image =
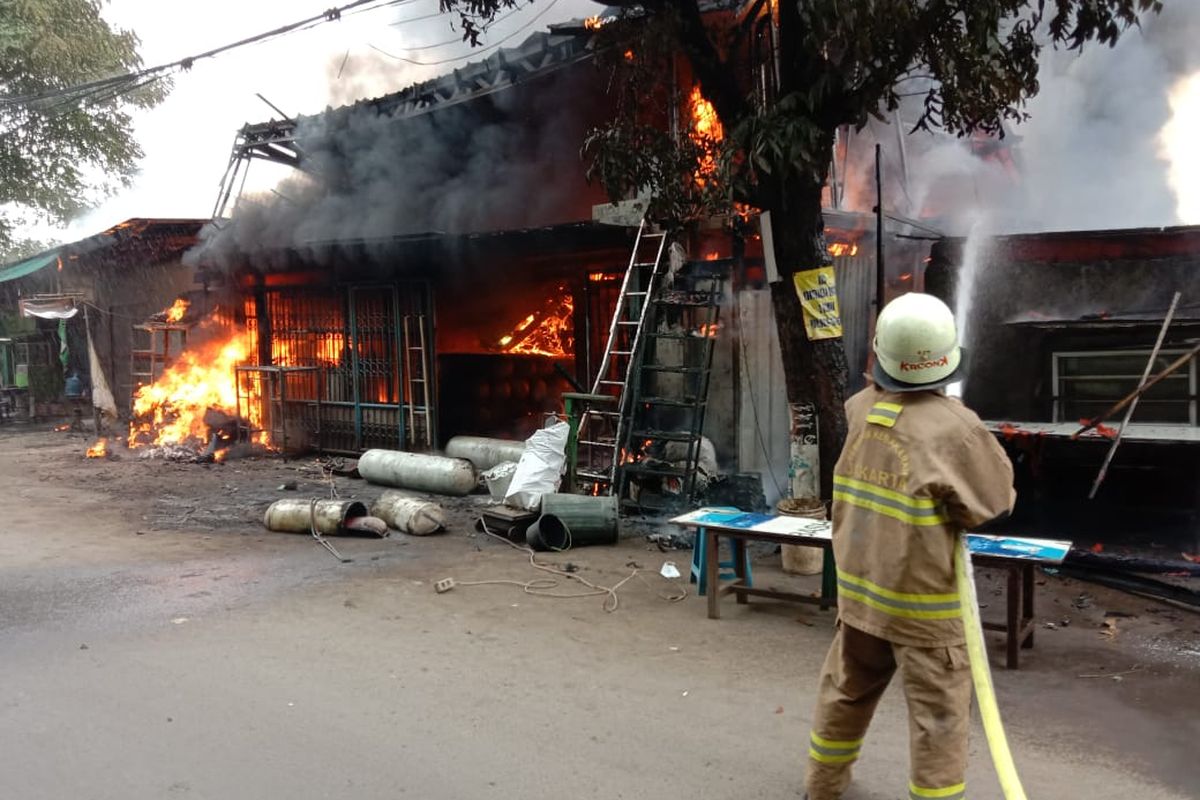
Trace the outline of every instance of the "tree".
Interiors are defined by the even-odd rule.
[[[0,0],[0,210],[0,259],[28,249],[15,239],[17,225],[32,218],[61,223],[79,213],[104,194],[130,181],[142,152],[133,136],[130,110],[155,104],[164,96],[166,84],[156,77],[138,78],[135,73],[142,66],[135,33],[110,27],[101,16],[101,0]]]
[[[862,128],[871,116],[882,119],[915,84],[924,92],[924,112],[916,125],[964,135],[978,131],[1003,134],[1002,123],[1025,119],[1024,102],[1037,93],[1039,56],[1044,46],[1078,49],[1090,42],[1111,45],[1144,14],[1161,10],[1161,0],[767,0],[727,4],[727,13],[702,13],[700,0],[642,0],[637,4],[625,3],[619,19],[602,27],[598,33],[615,68],[623,66],[626,77],[617,120],[589,138],[592,169],[616,198],[649,184],[655,190],[658,210],[669,215],[699,213],[717,202],[743,202],[771,213],[780,281],[772,285],[773,302],[783,354],[789,404],[816,406],[819,429],[822,496],[830,496],[832,468],[845,437],[844,401],[847,366],[841,339],[808,340],[792,273],[832,263],[823,234],[822,202],[836,130],[845,124]],[[646,99],[672,72],[662,66],[674,53],[685,57],[704,95],[712,104],[727,136],[718,147],[694,137],[671,137],[649,119]],[[769,13],[776,44],[766,71],[772,85],[765,93],[749,79],[760,66],[747,42],[751,29],[733,12],[748,9],[751,20]],[[460,13],[465,40],[475,43],[485,23],[516,0],[440,0],[442,10]],[[719,166],[717,177],[699,184],[694,177],[706,160]],[[716,184],[726,189],[725,198],[713,198]]]

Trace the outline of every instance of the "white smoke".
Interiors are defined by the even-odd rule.
[[[863,188],[847,193],[852,208],[867,210],[874,204],[873,143],[881,140],[885,153],[885,207],[912,216],[940,216],[947,233],[964,235],[973,214],[987,212],[993,233],[1167,226],[1183,222],[1170,176],[1172,167],[1161,138],[1173,114],[1169,99],[1174,88],[1200,67],[1200,3],[1169,3],[1160,16],[1147,16],[1141,28],[1128,30],[1114,48],[1090,44],[1080,53],[1045,48],[1039,72],[1040,91],[1027,105],[1029,120],[1010,129],[1004,142],[1013,156],[1013,169],[979,156],[980,140],[958,139],[943,133],[918,132],[904,135],[908,178],[906,191],[900,177],[901,154],[894,127],[875,124],[859,135],[850,157],[858,162],[853,181]],[[910,129],[920,112],[918,96],[902,112],[902,122]],[[1189,153],[1200,134],[1195,128],[1178,132]]]

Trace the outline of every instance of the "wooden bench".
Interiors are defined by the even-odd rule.
[[[823,609],[836,605],[836,574],[832,553],[831,522],[800,518],[702,508],[675,518],[670,522],[705,533],[705,563],[709,619],[720,619],[720,597],[734,593],[739,604],[746,604],[750,595],[819,605]],[[982,622],[984,629],[1006,633],[1006,666],[1011,669],[1019,669],[1019,650],[1033,647],[1034,619],[1034,569],[1038,564],[1051,565],[1061,563],[1072,542],[1019,537],[967,534],[973,564],[1004,570],[1007,574],[1005,618],[1003,622]],[[815,596],[747,586],[744,567],[746,544],[749,540],[823,548],[824,554],[821,594]],[[733,550],[734,580],[722,583],[719,577],[719,540],[728,539]]]

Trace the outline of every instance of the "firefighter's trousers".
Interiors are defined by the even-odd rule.
[[[902,677],[909,715],[910,769],[908,796],[913,800],[958,800],[964,796],[971,692],[971,678],[965,644],[953,647],[925,648],[898,645],[840,623],[823,667],[809,746],[806,784],[809,800],[837,800],[849,784],[852,764],[858,757],[868,726],[881,696],[898,668]]]

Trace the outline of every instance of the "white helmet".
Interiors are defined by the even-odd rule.
[[[876,358],[873,374],[874,381],[883,388],[898,392],[932,390],[961,379],[964,354],[959,342],[953,313],[945,303],[930,294],[907,293],[888,303],[878,317],[873,347]]]

